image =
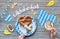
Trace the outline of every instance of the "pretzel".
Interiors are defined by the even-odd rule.
[[[26,24],[28,27],[32,22],[32,18],[30,16],[26,16],[26,17],[23,16],[19,18],[18,21],[20,24],[20,25],[24,26]]]

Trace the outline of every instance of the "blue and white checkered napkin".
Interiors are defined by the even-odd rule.
[[[4,20],[8,22],[12,21],[12,17],[9,13],[5,18]]]
[[[26,36],[30,36],[36,32],[37,27],[35,19],[33,17],[32,21],[33,23],[33,27],[34,27],[31,32],[30,32],[27,34],[25,34],[21,31],[21,28],[18,22],[17,20],[15,27],[16,25],[16,30],[18,34],[23,34]]]
[[[51,21],[53,23],[57,22],[56,21],[56,16],[53,14],[48,14],[47,11],[43,10],[42,10],[38,12],[37,17],[41,27],[44,28],[44,23],[47,21]]]

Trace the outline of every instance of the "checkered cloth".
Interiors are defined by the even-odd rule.
[[[42,10],[38,12],[37,17],[40,24],[43,29],[44,27],[44,23],[47,21],[51,21],[52,23],[56,23],[56,16],[53,14],[48,14],[47,11],[43,10]]]
[[[37,28],[36,22],[34,18],[32,20],[33,24],[33,28],[34,27],[31,32],[30,31],[27,35],[26,33],[25,36],[30,36],[35,33],[35,32]],[[20,29],[19,25],[20,26],[17,20],[15,27],[16,25],[16,30],[18,34],[24,34]]]

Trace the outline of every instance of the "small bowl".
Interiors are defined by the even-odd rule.
[[[10,23],[7,27],[10,32],[13,32],[14,30],[11,24]]]

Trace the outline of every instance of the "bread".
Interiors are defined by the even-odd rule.
[[[29,16],[24,16],[26,17],[22,16],[20,17],[19,17],[18,21],[20,24],[20,25],[24,26],[25,25],[29,26],[32,22],[32,18]]]

